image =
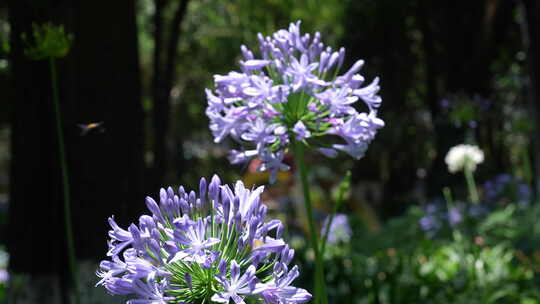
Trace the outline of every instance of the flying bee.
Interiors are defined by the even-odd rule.
[[[95,122],[86,124],[78,124],[78,126],[81,130],[80,136],[83,136],[87,134],[92,131],[103,133],[105,130],[103,121],[99,122]]]

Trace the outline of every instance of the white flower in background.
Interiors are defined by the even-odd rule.
[[[465,144],[461,144],[451,148],[445,157],[445,161],[448,167],[449,172],[454,173],[458,172],[467,168],[472,172],[476,171],[476,166],[484,161],[484,153],[478,146]]]

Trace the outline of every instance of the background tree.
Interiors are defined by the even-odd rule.
[[[152,116],[153,128],[152,136],[153,142],[153,163],[152,174],[153,188],[156,189],[161,186],[167,173],[182,167],[183,159],[182,144],[178,145],[173,148],[171,144],[170,133],[171,91],[176,80],[177,70],[178,47],[181,36],[181,27],[187,11],[189,0],[174,1],[162,0],[155,0],[154,5],[153,28],[153,42],[154,46],[153,53],[152,96],[153,104]],[[176,149],[177,158],[178,162],[177,166],[172,166],[173,170],[168,166],[170,165],[171,151]],[[173,12],[172,18],[167,13]]]
[[[538,154],[540,151],[540,138],[539,134],[540,126],[538,122],[540,115],[540,103],[538,100],[540,84],[540,4],[538,1],[522,0],[525,13],[522,30],[523,32],[523,42],[527,52],[527,69],[529,76],[529,84],[527,94],[528,94],[529,106],[531,109],[531,117],[535,123],[535,129],[531,139],[534,146],[534,163],[536,180],[535,183],[535,191],[540,194],[540,157]]]

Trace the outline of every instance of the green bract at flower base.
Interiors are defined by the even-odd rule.
[[[50,23],[45,23],[40,25],[32,24],[33,29],[31,37],[28,37],[24,32],[22,35],[22,40],[28,45],[25,49],[25,55],[34,60],[40,60],[50,58],[59,58],[64,57],[69,53],[73,39],[73,35],[65,32],[62,25],[57,26]]]

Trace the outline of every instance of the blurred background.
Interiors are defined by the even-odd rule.
[[[337,186],[349,168],[352,173],[352,185],[331,235],[336,236],[326,253],[327,279],[331,303],[540,303],[540,207],[534,202],[540,189],[540,141],[538,128],[540,76],[540,2],[533,0],[402,0],[130,0],[122,1],[10,0],[0,3],[0,249],[0,300],[18,303],[67,303],[67,254],[63,220],[62,185],[48,61],[32,61],[25,52],[33,24],[60,24],[73,38],[68,55],[57,60],[59,94],[72,200],[72,221],[84,303],[123,303],[93,286],[97,280],[94,274],[98,260],[105,258],[109,215],[125,228],[143,212],[145,195],[157,196],[160,187],[181,185],[194,190],[200,177],[218,173],[226,183],[240,178],[250,185],[267,183],[268,175],[256,172],[257,162],[242,166],[230,165],[226,157],[231,143],[215,144],[207,126],[205,88],[213,88],[213,75],[238,70],[241,44],[256,50],[258,32],[268,35],[299,19],[303,33],[321,32],[325,45],[347,48],[347,66],[362,58],[367,62],[361,73],[369,80],[380,76],[383,104],[379,113],[385,123],[363,159],[356,161],[345,157],[332,160],[314,155],[309,156],[318,223],[322,224],[335,199]],[[312,287],[313,255],[306,247],[306,226],[292,169],[279,175],[277,184],[268,186],[265,199],[273,215],[287,221],[287,235],[297,250],[298,263],[302,264],[302,285]],[[485,160],[474,173],[482,201],[477,211],[467,207],[467,190],[463,174],[450,174],[443,159],[450,147],[462,143],[476,144],[485,152]],[[446,187],[453,193],[452,205],[441,190]]]

